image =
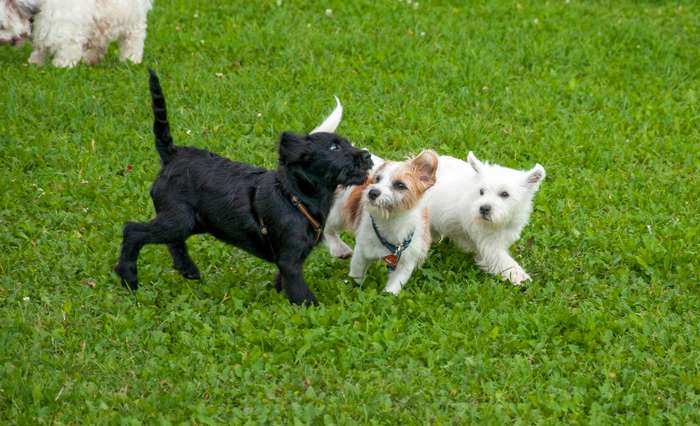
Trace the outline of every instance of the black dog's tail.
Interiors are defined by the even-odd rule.
[[[176,151],[170,131],[167,115],[165,99],[157,75],[153,70],[149,68],[150,77],[149,82],[154,118],[153,130],[155,138],[156,148],[161,158],[162,164],[165,165],[171,161]]]

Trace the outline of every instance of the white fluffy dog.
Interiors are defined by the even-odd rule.
[[[423,194],[435,183],[438,155],[432,151],[424,151],[415,158],[402,162],[383,161],[373,156],[375,167],[368,181],[364,184],[340,190],[327,220],[324,232],[324,239],[332,254],[337,257],[352,257],[349,276],[362,283],[370,261],[380,259],[385,261],[389,270],[389,277],[384,291],[397,295],[410,277],[414,269],[422,263],[427,256],[431,240],[428,211],[423,202]],[[338,233],[344,229],[351,230],[357,235],[354,252],[339,238]]]
[[[60,67],[71,67],[83,60],[89,64],[95,64],[101,61],[110,42],[117,41],[119,45],[120,59],[138,63],[142,60],[144,40],[146,36],[147,14],[152,6],[152,0],[0,0],[0,43],[10,43],[15,44],[31,36],[33,44],[33,50],[28,62],[42,66],[51,56],[53,65]]]
[[[484,271],[502,276],[518,286],[531,278],[510,255],[508,249],[519,237],[530,216],[533,198],[545,176],[545,169],[538,164],[528,171],[522,171],[481,162],[469,151],[467,162],[448,156],[440,156],[437,174],[437,182],[425,195],[429,213],[431,227],[436,237],[447,237],[466,252],[475,252],[476,262]]]

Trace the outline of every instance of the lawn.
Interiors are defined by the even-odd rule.
[[[103,65],[68,70],[25,65],[31,46],[0,48],[0,424],[258,423],[335,424],[560,423],[700,423],[700,234],[698,193],[700,165],[700,5],[692,1],[488,1],[466,5],[458,1],[214,1],[156,0],[149,22],[143,66],[121,65],[113,48]],[[347,282],[348,261],[335,260],[320,246],[306,262],[306,278],[322,305],[310,309],[290,305],[271,283],[276,268],[204,235],[189,239],[190,253],[203,272],[202,282],[186,281],[173,271],[164,246],[146,246],[140,258],[141,289],[134,295],[120,286],[111,270],[117,258],[123,222],[153,217],[148,189],[160,165],[153,144],[146,66],[157,69],[166,94],[176,143],[208,148],[232,159],[275,167],[277,138],[283,130],[310,131],[332,108],[337,94],[347,108],[339,132],[378,155],[399,159],[428,147],[463,159],[471,149],[482,159],[525,170],[539,161],[547,170],[530,223],[511,252],[535,280],[524,293],[479,270],[471,258],[446,241],[435,244],[428,260],[397,298],[381,294],[387,271],[375,264],[362,288]]]

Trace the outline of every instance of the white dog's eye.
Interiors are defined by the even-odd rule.
[[[331,151],[335,151],[335,150],[339,149],[339,145],[336,143],[332,143],[334,144],[331,144],[329,148]]]
[[[398,190],[406,190],[407,188],[407,187],[404,182],[399,181],[395,181],[393,184],[393,187]]]
[[[374,180],[375,184],[376,183],[380,182],[382,177],[380,176],[382,175],[377,175]]]
[[[509,197],[509,193],[507,191],[503,191],[498,195],[503,198],[507,198]]]
[[[485,192],[483,188],[479,190],[480,195],[483,196]]]

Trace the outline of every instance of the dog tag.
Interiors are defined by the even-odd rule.
[[[391,270],[395,269],[397,265],[398,261],[398,257],[394,254],[389,254],[383,258],[384,261]]]

